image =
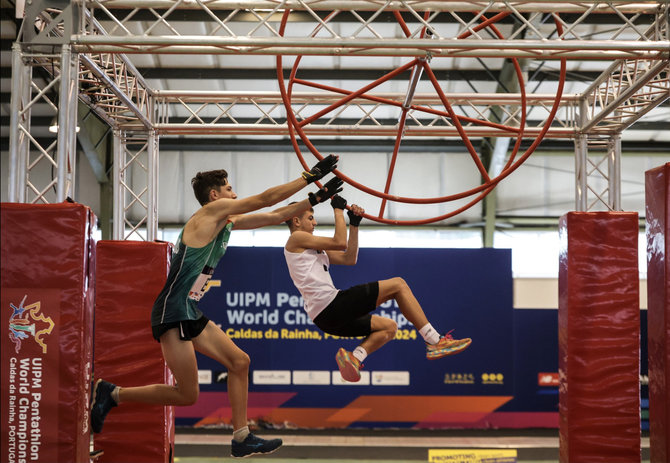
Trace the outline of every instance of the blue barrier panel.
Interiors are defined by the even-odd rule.
[[[249,418],[275,426],[290,425],[304,427],[484,427],[496,424],[495,411],[514,398],[514,345],[512,295],[511,251],[500,249],[360,249],[357,266],[333,266],[331,272],[336,288],[345,289],[356,284],[399,276],[408,283],[434,327],[443,333],[453,329],[454,338],[471,337],[474,341],[464,352],[438,360],[426,360],[424,343],[416,328],[408,323],[392,300],[379,307],[375,313],[395,319],[399,327],[397,337],[365,360],[361,383],[344,383],[340,378],[334,358],[339,346],[353,350],[360,340],[329,338],[307,319],[299,293],[291,281],[281,248],[237,248],[231,247],[215,272],[200,307],[207,316],[222,327],[251,358]],[[176,409],[178,424],[223,425],[230,421],[230,408],[227,400],[224,367],[200,355],[201,395],[197,405]]]

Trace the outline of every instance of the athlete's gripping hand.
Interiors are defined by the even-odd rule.
[[[343,180],[337,177],[333,177],[319,190],[318,190],[316,194],[312,193],[308,195],[310,204],[314,206],[319,203],[323,203],[342,190]]]
[[[329,173],[333,171],[336,167],[339,157],[335,155],[331,154],[326,157],[320,161],[311,169],[302,173],[302,177],[306,180],[308,184],[312,183],[322,178]]]
[[[331,200],[331,205],[333,209],[339,209],[343,210],[346,208],[347,202],[344,198],[338,195],[335,195]]]
[[[349,222],[350,226],[358,227],[363,217],[362,216],[364,210],[357,205],[353,204],[350,210],[346,211],[349,218]]]

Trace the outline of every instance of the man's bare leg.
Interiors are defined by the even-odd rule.
[[[168,330],[159,338],[164,358],[175,379],[176,385],[158,384],[135,387],[120,387],[118,393],[118,403],[129,402],[165,405],[176,405],[181,406],[194,404],[197,400],[199,394],[198,375],[197,363],[193,343],[189,341],[180,341],[178,328]]]
[[[195,349],[224,365],[228,370],[228,391],[229,399],[232,410],[232,422],[234,429],[239,429],[247,425],[248,377],[250,360],[248,355],[237,346],[220,328],[210,321],[201,334],[193,340]]]
[[[399,277],[379,281],[379,294],[377,300],[377,306],[391,299],[395,299],[399,307],[402,314],[413,324],[416,329],[420,329],[427,325],[428,321],[422,308],[405,280]]]
[[[394,338],[397,330],[397,325],[393,320],[376,315],[372,315],[371,322],[371,334],[362,341],[360,345],[365,350],[368,355],[375,351]]]

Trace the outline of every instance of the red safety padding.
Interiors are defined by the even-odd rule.
[[[670,462],[670,260],[670,162],[666,164],[646,172],[646,224],[647,246],[648,331],[649,407],[650,441],[650,456],[652,462]]]
[[[1,343],[2,373],[2,440],[0,461],[89,462],[89,399],[92,352],[92,253],[93,246],[92,231],[97,219],[88,207],[74,203],[45,204],[39,205],[3,203],[1,207],[1,232],[2,254],[0,273],[2,290]]]
[[[167,277],[172,247],[168,243],[125,241],[99,241],[96,250],[96,274],[94,376],[109,381],[122,387],[141,386],[152,384],[172,384],[172,376],[164,361],[159,343],[153,339],[150,320],[151,308]],[[174,407],[139,404],[122,404],[112,410],[105,421],[102,433],[94,435],[94,447],[104,451],[104,455],[99,458],[100,462],[168,463],[172,461],[174,441]]]
[[[640,461],[639,326],[638,214],[625,212],[571,212],[561,218],[559,228],[561,247],[559,262],[559,409],[560,462],[565,463],[631,463]]]

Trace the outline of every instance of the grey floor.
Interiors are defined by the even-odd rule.
[[[428,449],[516,449],[518,462],[535,463],[557,462],[559,449],[558,429],[522,430],[440,430],[430,431],[402,430],[347,430],[301,431],[255,431],[259,436],[268,438],[281,437],[285,444],[276,452],[267,456],[247,458],[243,461],[256,462],[265,461],[275,463],[393,463],[428,462]],[[178,428],[175,441],[175,463],[216,463],[241,460],[230,458],[230,432],[222,430],[195,430],[191,428]],[[642,452],[642,463],[649,463],[649,437],[644,435],[641,440]]]

